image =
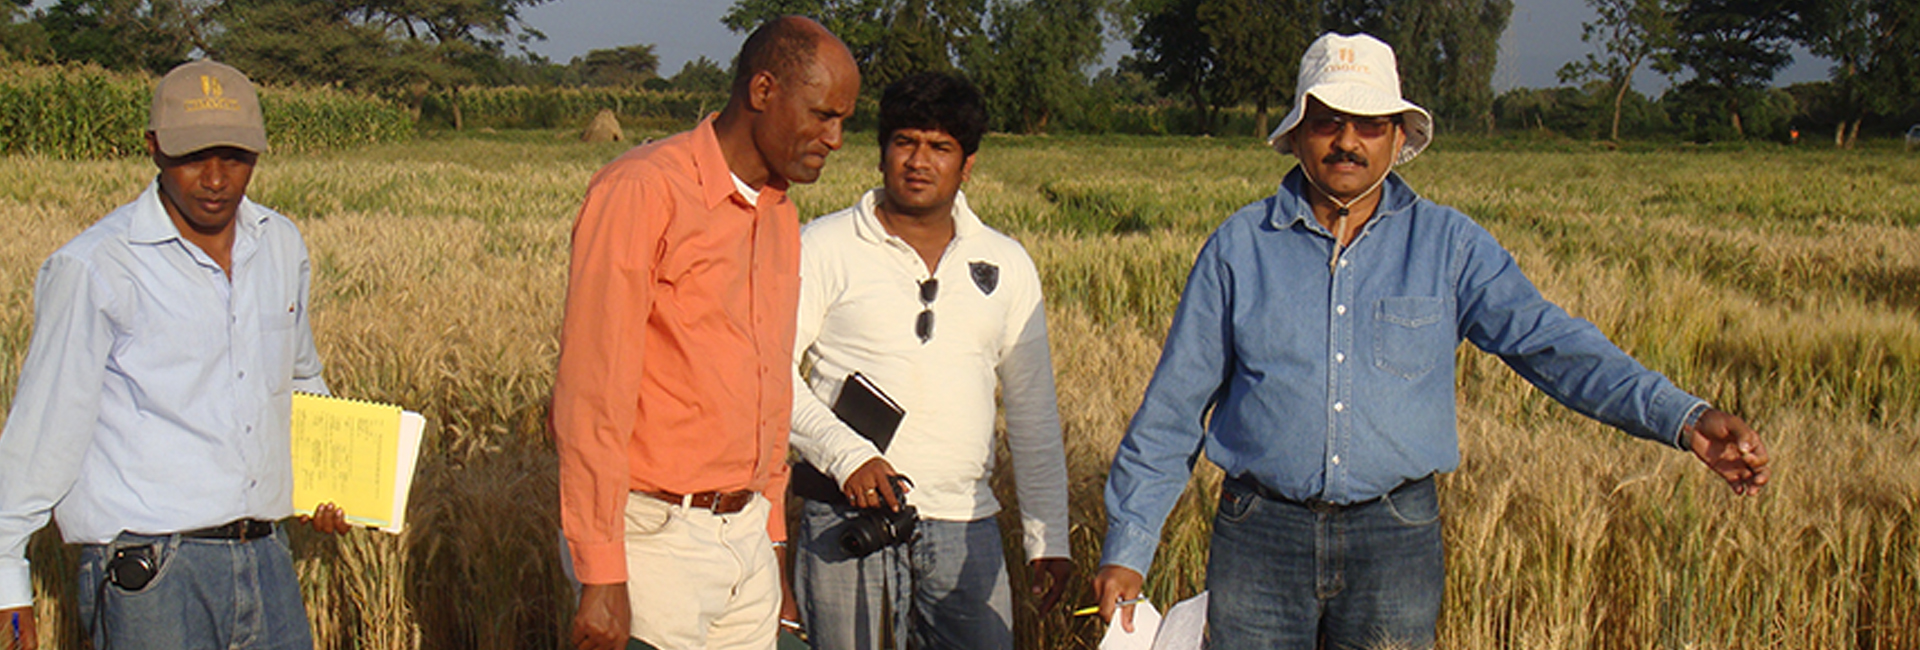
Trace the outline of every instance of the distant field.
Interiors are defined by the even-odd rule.
[[[1451,148],[1445,140],[1402,171],[1418,191],[1471,213],[1501,239],[1544,292],[1684,387],[1746,417],[1767,435],[1776,460],[1775,484],[1762,499],[1737,500],[1689,458],[1584,421],[1522,383],[1495,358],[1465,347],[1458,376],[1464,467],[1441,481],[1450,569],[1442,648],[1920,648],[1920,156],[1888,148],[1851,153],[1770,147],[1610,152],[1569,143],[1514,152],[1494,142]],[[404,537],[355,533],[341,540],[296,536],[296,550],[321,648],[562,648],[573,599],[558,563],[555,462],[543,425],[562,306],[569,224],[589,174],[628,145],[583,145],[552,132],[444,137],[356,151],[264,157],[251,196],[298,221],[315,259],[314,322],[330,385],[340,395],[398,402],[428,415],[431,432]],[[989,137],[967,193],[988,222],[1025,242],[1045,280],[1073,484],[1074,604],[1092,602],[1087,586],[1105,526],[1100,494],[1107,462],[1150,374],[1190,262],[1209,231],[1234,208],[1268,194],[1291,163],[1248,139]],[[140,191],[153,172],[149,161],[72,162],[12,156],[0,173],[0,399],[9,399],[31,327],[32,283],[38,263],[59,244]],[[1203,469],[1170,525],[1148,592],[1164,603],[1199,590],[1217,470]],[[878,180],[872,134],[853,134],[820,183],[793,193],[805,218],[843,207]],[[36,574],[56,647],[76,648],[70,559],[46,533],[35,540]],[[1096,623],[1021,609],[1023,648],[1091,648]]]

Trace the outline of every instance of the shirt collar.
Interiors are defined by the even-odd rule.
[[[758,202],[750,202],[738,192],[733,182],[734,175],[727,163],[714,129],[715,113],[707,116],[692,132],[692,157],[705,208],[712,209],[733,197],[738,196],[742,202],[750,206],[776,205],[784,199],[784,189],[771,182],[761,188]]]
[[[157,177],[135,201],[135,207],[128,233],[129,242],[152,244],[165,242],[181,238],[180,234],[161,201]],[[247,197],[243,196],[235,217],[236,241],[254,239],[268,218],[267,212],[262,210]]]
[[[1320,232],[1326,232],[1312,216],[1311,204],[1307,197],[1307,181],[1304,173],[1297,165],[1284,178],[1276,195],[1276,203],[1268,218],[1269,226],[1279,230],[1290,228],[1294,223],[1304,221],[1310,228]],[[1418,197],[1396,172],[1390,172],[1380,188],[1381,200],[1369,225],[1399,213],[1411,207]]]
[[[861,239],[874,243],[882,243],[892,237],[878,218],[878,205],[885,188],[874,188],[864,193],[855,207],[855,232]],[[985,225],[971,209],[963,191],[956,193],[953,212],[955,228],[954,237],[956,241],[967,238],[985,230]]]

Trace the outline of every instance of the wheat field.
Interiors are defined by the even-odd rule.
[[[1774,485],[1759,499],[1736,499],[1688,457],[1585,421],[1524,384],[1497,359],[1463,347],[1458,375],[1463,467],[1441,480],[1449,570],[1441,647],[1555,649],[1670,648],[1920,648],[1920,188],[1920,158],[1891,148],[1846,152],[1776,148],[1621,151],[1455,146],[1446,139],[1401,172],[1427,197],[1462,208],[1499,236],[1545,293],[1685,388],[1745,417],[1766,435],[1775,459]],[[627,145],[585,145],[543,132],[430,137],[404,145],[262,158],[250,195],[300,224],[315,260],[313,320],[329,384],[338,395],[400,403],[430,419],[406,535],[295,536],[295,550],[320,648],[562,648],[573,596],[558,563],[555,460],[542,423],[556,354],[570,222],[588,175]],[[1209,230],[1235,208],[1271,192],[1289,163],[1250,139],[990,136],[966,191],[986,221],[1025,242],[1045,281],[1071,478],[1077,574],[1067,604],[1084,604],[1105,521],[1100,496],[1107,462],[1148,379],[1189,264]],[[0,171],[0,395],[9,400],[31,328],[32,284],[38,263],[65,240],[140,191],[153,172],[145,159],[79,162],[10,156]],[[1200,590],[1217,472],[1204,463],[1169,526],[1148,593],[1166,603]],[[49,529],[32,546],[45,642],[80,648],[72,600],[72,555]],[[793,192],[804,218],[841,208],[878,180],[872,134],[854,134],[819,183]],[[1099,624],[1017,606],[1022,649],[1093,647]]]

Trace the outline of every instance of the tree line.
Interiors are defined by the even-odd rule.
[[[1273,111],[1289,104],[1300,51],[1319,33],[1365,31],[1395,45],[1407,96],[1434,112],[1444,130],[1490,132],[1509,125],[1577,125],[1588,135],[1620,140],[1624,115],[1630,135],[1662,132],[1696,140],[1766,136],[1791,119],[1837,120],[1840,145],[1850,145],[1864,123],[1888,125],[1920,112],[1920,0],[1586,0],[1595,13],[1581,36],[1595,51],[1561,68],[1563,88],[1494,94],[1491,79],[1513,0],[736,0],[720,20],[742,34],[773,15],[812,15],[844,39],[855,54],[871,92],[914,70],[961,71],[981,85],[994,104],[995,128],[1005,131],[1104,130],[1144,107],[1176,116],[1158,129],[1217,134],[1227,128],[1264,135]],[[650,44],[598,49],[564,63],[547,60],[526,47],[545,36],[522,20],[523,10],[551,0],[60,0],[37,10],[31,0],[0,0],[0,57],[31,61],[93,63],[110,69],[160,72],[201,53],[234,63],[264,83],[329,85],[386,96],[418,107],[428,95],[450,95],[457,126],[460,91],[478,86],[593,86],[723,92],[729,75],[724,63],[698,58],[668,77]],[[1828,81],[1787,94],[1769,87],[1797,44],[1836,63]],[[1673,87],[1657,101],[1632,93],[1632,77],[1644,69],[1666,75]],[[1095,72],[1111,39],[1132,46],[1118,65]],[[1609,115],[1603,136],[1587,116],[1604,104]],[[1229,118],[1250,111],[1251,125]]]

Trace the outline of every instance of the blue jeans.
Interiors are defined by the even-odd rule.
[[[1404,484],[1379,500],[1348,506],[1294,502],[1262,495],[1257,486],[1231,477],[1223,482],[1208,564],[1210,649],[1217,650],[1296,648],[1301,649],[1432,648],[1444,589],[1444,559],[1438,501],[1433,481],[1430,477]]]
[[[79,570],[79,613],[96,647],[102,650],[161,649],[195,650],[210,649],[309,650],[314,644],[284,530],[277,527],[274,535],[249,541],[183,538],[177,535],[150,536],[122,533],[108,545],[83,545]],[[130,591],[104,581],[108,564],[117,550],[151,545],[157,571],[142,589]]]
[[[970,521],[918,520],[919,537],[914,542],[885,548],[863,558],[850,558],[838,543],[847,523],[859,513],[858,509],[806,500],[794,544],[794,586],[804,624],[814,648],[838,650],[873,650],[881,648],[931,650],[1010,650],[1012,646],[1011,594],[998,524],[993,517]]]

